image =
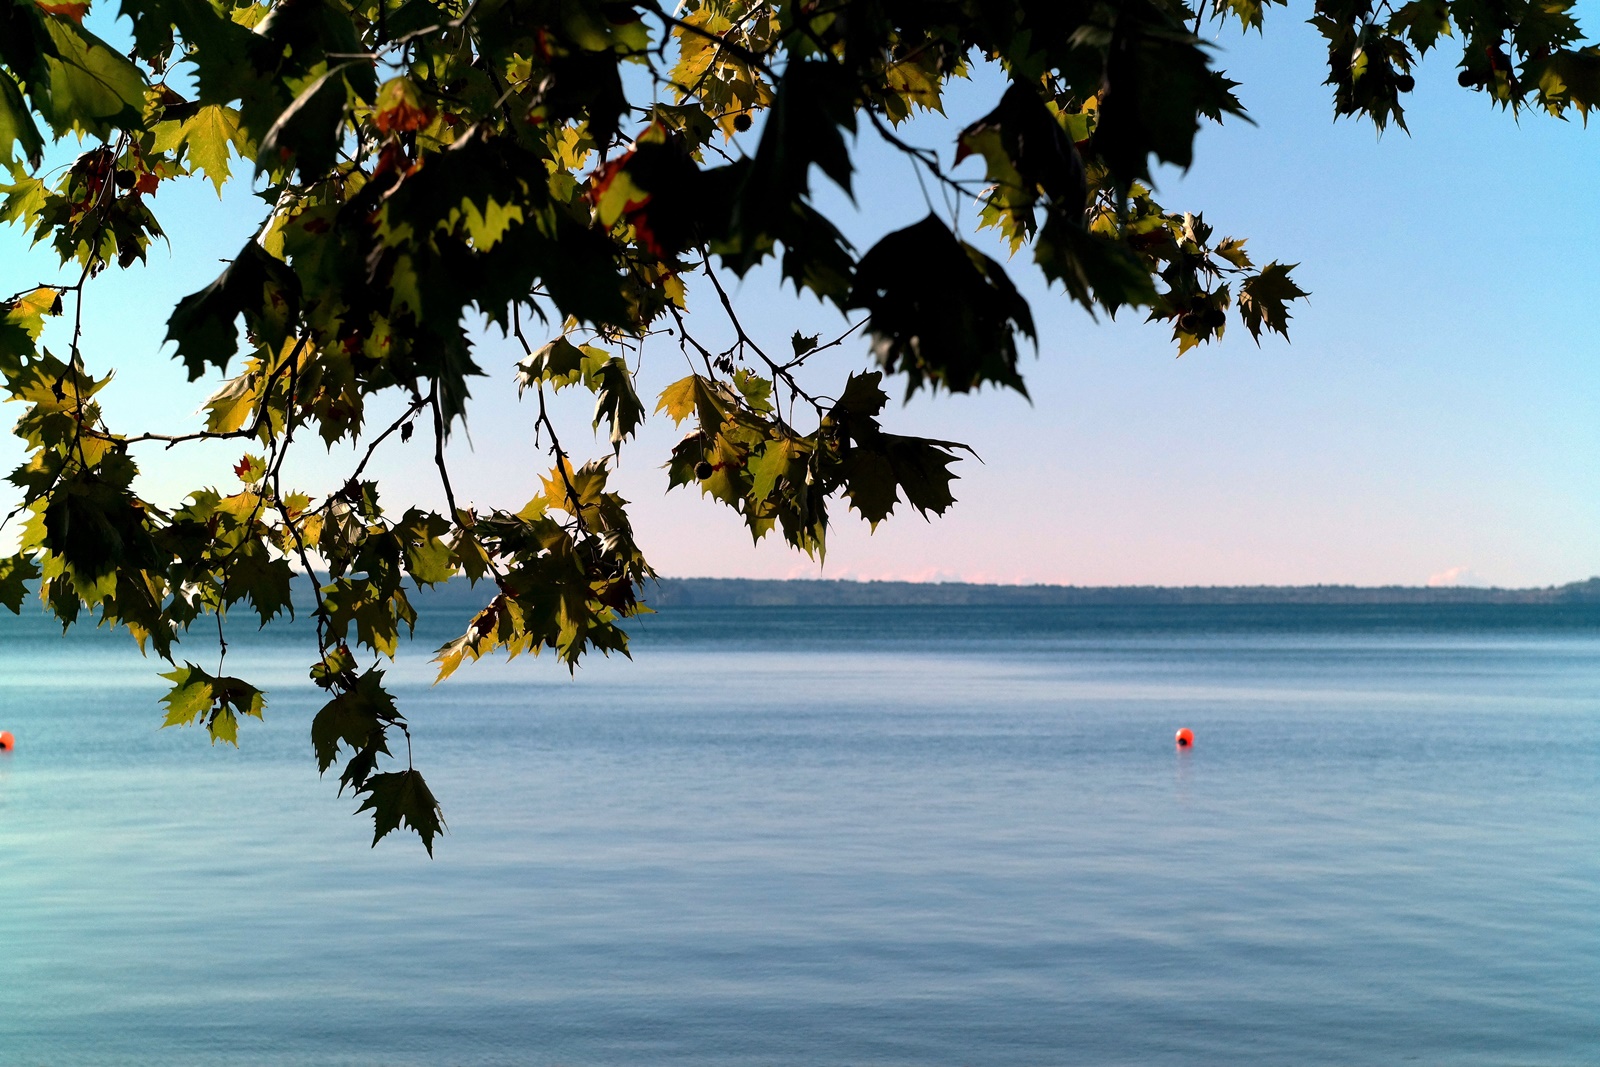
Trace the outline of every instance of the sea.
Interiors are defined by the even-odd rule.
[[[415,836],[399,832],[371,848],[371,822],[316,769],[307,731],[320,695],[305,676],[312,648],[304,623],[256,635],[247,615],[230,618],[227,669],[270,690],[264,722],[245,721],[235,750],[193,729],[160,729],[161,669],[119,633],[60,630],[34,614],[0,617],[0,723],[18,742],[0,761],[0,1065],[706,1065],[712,1067],[1163,1065],[1595,1065],[1600,1057],[1600,607],[1471,605],[1189,607],[679,607],[636,625],[632,658],[595,659],[572,675],[548,658],[473,663],[435,687],[428,657],[464,620],[429,614],[386,672],[412,724],[414,758],[442,803],[449,828],[429,858]],[[197,633],[179,652],[214,671],[218,647]]]

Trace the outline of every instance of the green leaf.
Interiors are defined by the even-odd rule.
[[[280,613],[286,611],[293,615],[292,591],[293,573],[287,559],[272,557],[264,543],[259,540],[247,540],[227,556],[222,566],[224,576],[223,599],[230,605],[248,598],[255,609],[263,627]]]
[[[60,315],[62,304],[59,291],[53,288],[38,288],[0,304],[0,369],[9,377],[20,372],[21,360],[34,354],[36,343],[42,332],[45,317]]]
[[[341,578],[323,589],[329,632],[343,641],[351,624],[355,624],[358,641],[391,659],[397,650],[400,623],[414,623],[415,613],[404,593],[397,587],[386,593],[374,580]]]
[[[335,161],[350,90],[345,77],[346,64],[327,71],[301,93],[289,107],[283,111],[261,139],[257,157],[257,174],[276,169],[292,167],[297,169],[303,181],[312,181],[327,171]]]
[[[1223,10],[1231,11],[1240,21],[1241,29],[1256,28],[1259,32],[1262,28],[1264,8],[1270,3],[1286,4],[1286,0],[1216,0],[1216,7],[1219,12]]]
[[[858,448],[845,455],[842,465],[846,485],[845,494],[848,501],[874,528],[890,514],[899,499],[894,469],[888,457],[882,453]]]
[[[1045,104],[1037,88],[1013,82],[994,110],[958,135],[957,164],[968,154],[980,154],[986,162],[986,177],[993,187],[987,202],[1011,218],[1008,233],[1030,234],[1034,226],[1034,206],[1042,194],[1049,197],[1056,212],[1080,225],[1088,193],[1083,162],[1064,129]]]
[[[403,824],[416,832],[421,838],[431,858],[434,837],[445,829],[439,805],[419,772],[409,769],[405,771],[371,775],[363,788],[366,798],[357,811],[372,810],[375,830],[373,846]]]
[[[298,279],[283,262],[274,258],[252,240],[214,282],[204,289],[182,299],[168,320],[167,340],[176,341],[178,357],[186,364],[191,382],[202,376],[209,364],[223,371],[239,347],[236,320],[242,315],[264,344],[275,348],[286,340],[283,323],[293,321],[299,305],[300,288]]]
[[[727,416],[728,398],[719,393],[716,383],[699,375],[691,375],[667,387],[659,396],[656,411],[666,412],[675,424],[680,424],[691,414],[697,413],[703,427],[718,427]]]
[[[591,388],[596,370],[610,357],[606,351],[591,345],[576,346],[564,336],[559,336],[517,364],[517,378],[520,392],[541,382],[549,384],[558,392],[568,386],[583,383]]]
[[[160,676],[175,683],[161,702],[168,708],[163,728],[180,725],[204,724],[214,745],[219,740],[237,746],[237,716],[242,714],[261,719],[264,713],[265,697],[260,690],[238,678],[213,676],[192,663],[186,662],[183,666]]]
[[[78,579],[89,582],[131,571],[130,580],[141,580],[138,571],[155,564],[156,550],[146,518],[146,509],[130,491],[95,470],[62,480],[50,495],[42,515],[49,548],[70,568]]]
[[[248,142],[239,125],[239,113],[234,108],[214,104],[203,106],[182,124],[180,140],[187,146],[188,158],[214,185],[219,195],[230,174],[230,150],[237,150],[242,156],[248,151]]]
[[[852,163],[843,133],[856,131],[854,88],[841,65],[819,61],[789,62],[777,87],[775,98],[762,132],[748,186],[752,193],[779,203],[809,193],[809,169],[814,163],[847,193],[851,192]]]
[[[1106,58],[1099,122],[1092,140],[1092,148],[1103,158],[1119,188],[1126,190],[1133,182],[1150,178],[1150,156],[1185,169],[1193,162],[1193,145],[1200,118],[1244,111],[1228,90],[1231,84],[1209,68],[1207,54],[1173,8],[1151,4],[1119,7]]]
[[[138,68],[103,41],[67,20],[46,18],[43,24],[54,54],[45,55],[44,99],[33,89],[32,96],[59,138],[77,127],[106,140],[115,128],[136,129],[142,124],[146,83]]]
[[[1016,332],[1034,337],[1032,313],[998,263],[956,238],[938,217],[930,215],[920,223],[886,236],[861,259],[849,305],[868,309],[874,355],[887,371],[907,374],[909,395],[924,385],[966,393],[990,381],[1027,394],[1017,370]]]
[[[38,566],[28,557],[19,554],[0,560],[0,602],[14,614],[20,614],[21,605],[28,592],[24,582],[38,578],[40,574]]]
[[[1288,274],[1297,264],[1284,265],[1274,261],[1241,284],[1238,300],[1239,313],[1258,344],[1263,329],[1270,330],[1287,337],[1290,315],[1287,309],[1288,302],[1309,297],[1308,293],[1297,286]]]
[[[898,482],[908,502],[926,517],[928,513],[942,514],[956,501],[949,487],[956,476],[947,468],[958,459],[950,449],[967,447],[950,442],[886,434],[883,438],[885,450]]]
[[[789,474],[793,463],[803,455],[802,451],[793,440],[786,437],[767,442],[749,461],[746,468],[752,480],[749,496],[753,501],[763,501],[771,494],[779,479]]]
[[[459,571],[452,548],[441,538],[451,530],[451,524],[441,516],[413,508],[408,510],[402,520],[396,527],[396,533],[403,541],[406,570],[418,585],[433,585],[449,581]]]
[[[699,379],[698,375],[691,375],[674,383],[663,390],[659,396],[656,410],[667,414],[678,425],[695,410]]]
[[[325,773],[337,759],[340,746],[345,745],[356,751],[371,750],[387,755],[385,727],[399,717],[393,697],[382,686],[383,672],[373,667],[360,676],[353,688],[338,694],[315,715],[311,727],[311,739],[318,761],[319,773]]]
[[[645,416],[644,408],[634,389],[632,375],[624,361],[619,357],[612,357],[593,370],[591,377],[591,387],[597,396],[593,424],[597,430],[603,420],[610,425],[609,439],[614,451],[619,453],[623,442],[634,433]]]
[[[38,168],[42,163],[44,142],[16,83],[8,72],[0,68],[0,167],[12,167],[18,160],[18,147],[22,158],[31,168]]]
[[[1084,230],[1068,220],[1051,217],[1044,225],[1035,244],[1035,259],[1048,280],[1061,282],[1069,294],[1086,308],[1103,307],[1113,315],[1122,308],[1148,306],[1155,302],[1157,294],[1149,269],[1123,242],[1098,232]]]
[[[881,372],[853,373],[848,377],[846,386],[835,406],[834,411],[846,415],[871,418],[877,416],[887,404],[888,397],[881,387],[883,376]]]
[[[1218,244],[1215,249],[1215,254],[1235,267],[1242,269],[1250,269],[1253,264],[1244,248],[1246,241],[1241,239],[1227,238]]]
[[[1420,54],[1424,54],[1434,46],[1440,35],[1450,35],[1450,8],[1447,0],[1412,0],[1395,10],[1389,20],[1388,27],[1390,33],[1405,32]]]

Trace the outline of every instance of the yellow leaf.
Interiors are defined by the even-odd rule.
[[[239,113],[233,108],[215,104],[202,107],[182,125],[181,141],[187,145],[188,158],[215,186],[219,194],[224,183],[230,175],[230,149],[236,149],[242,153],[247,149],[247,142],[239,126]]]
[[[698,375],[691,375],[667,387],[660,395],[656,409],[657,412],[665,411],[676,423],[680,423],[695,410],[697,391]]]
[[[228,380],[207,399],[204,406],[207,412],[207,430],[211,432],[233,432],[239,430],[253,414],[258,397],[257,381],[255,374],[245,374]]]

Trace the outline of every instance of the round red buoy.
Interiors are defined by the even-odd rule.
[[[8,731],[0,731],[0,751],[10,751],[14,748],[15,742],[13,734]]]
[[[1180,748],[1188,748],[1193,746],[1194,740],[1193,732],[1188,728],[1180,728],[1176,734],[1176,745]]]

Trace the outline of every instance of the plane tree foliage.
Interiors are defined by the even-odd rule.
[[[1190,167],[1202,124],[1249,120],[1203,30],[1262,31],[1272,0],[686,0],[190,0],[120,0],[113,44],[86,29],[87,2],[0,0],[0,217],[59,254],[64,280],[28,285],[0,304],[0,372],[29,456],[12,474],[20,550],[0,563],[0,601],[16,612],[30,588],[61,622],[119,626],[171,666],[166,718],[235,744],[242,718],[262,716],[266,695],[242,678],[196,664],[178,646],[221,639],[230,613],[264,625],[292,611],[291,584],[311,575],[317,640],[309,675],[327,699],[310,724],[314,757],[373,814],[376,840],[405,825],[432,851],[441,809],[412,760],[409,731],[380,668],[415,619],[414,591],[463,575],[484,591],[482,611],[438,655],[440,677],[488,653],[549,652],[571,667],[589,652],[628,652],[624,620],[644,610],[651,573],[609,474],[643,419],[670,418],[684,433],[665,460],[666,479],[730,507],[751,530],[820,557],[832,522],[851,509],[874,527],[896,511],[945,512],[963,444],[893,433],[888,391],[1024,389],[1021,359],[1037,329],[1012,273],[1033,270],[1091,313],[1135,312],[1169,330],[1179,354],[1235,328],[1284,334],[1300,290],[1285,263],[1259,261],[1200,214],[1159,203],[1152,178],[1159,166]],[[1312,22],[1325,38],[1334,113],[1401,127],[1418,59],[1436,49],[1458,57],[1458,82],[1503,109],[1585,117],[1600,95],[1600,51],[1585,43],[1567,0],[1315,0]],[[262,204],[255,231],[211,283],[173,308],[166,337],[189,378],[217,382],[197,424],[158,431],[109,425],[99,401],[115,355],[79,349],[97,275],[144,264],[171,181],[252,182]],[[465,420],[483,325],[521,347],[516,381],[548,457],[517,458],[539,474],[514,512],[456,499],[443,445]],[[862,142],[885,141],[918,168],[929,215],[858,249],[824,211],[826,185],[852,191]],[[738,318],[727,289],[756,268],[821,301],[782,351],[763,345]],[[136,484],[142,452],[234,440],[241,458],[180,500],[144,500]],[[376,450],[416,435],[431,441],[447,510],[431,511],[363,475]],[[917,143],[910,120],[976,72],[997,89],[992,109],[945,143]],[[319,443],[355,442],[361,463],[320,497],[285,482],[285,457]],[[566,388],[592,393],[599,455],[576,454],[560,438],[546,399]],[[645,339],[682,350],[693,371],[652,398],[635,389]],[[812,359],[841,347],[860,356],[856,373],[825,381]],[[707,341],[688,313],[689,295],[732,345]],[[994,230],[1012,254],[1002,263],[974,243],[977,228]],[[366,412],[383,393],[401,398],[399,418],[372,423]],[[71,340],[50,349],[41,338],[53,315]],[[76,158],[47,167],[46,151],[65,142]]]

